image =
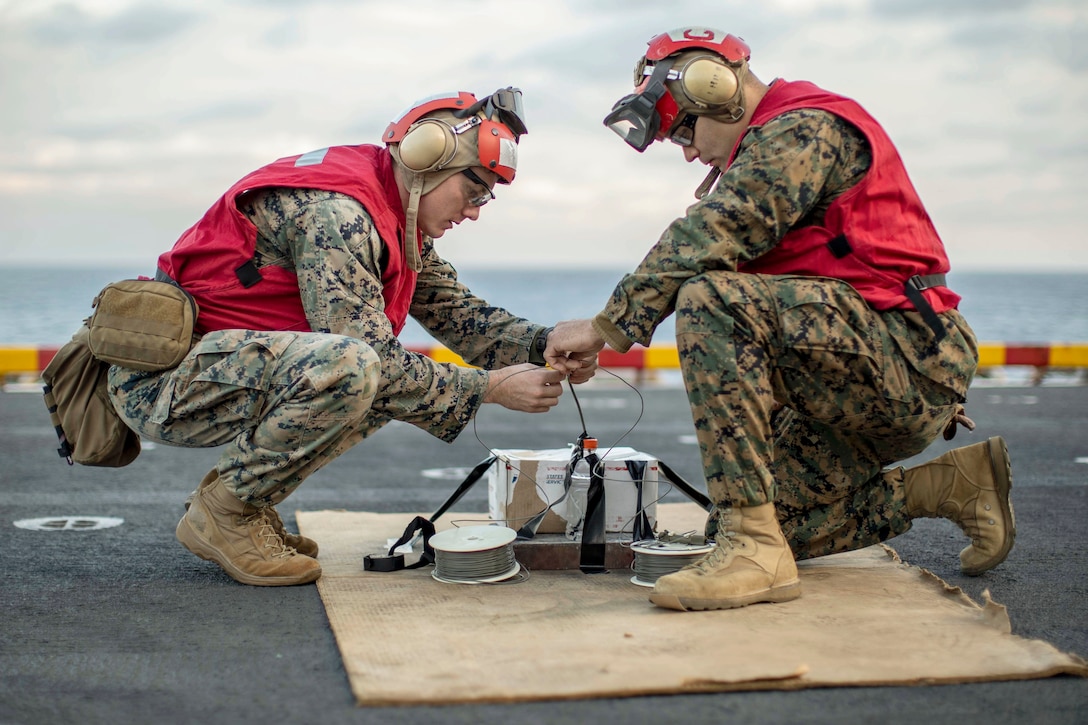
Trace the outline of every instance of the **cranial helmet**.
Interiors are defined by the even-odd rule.
[[[407,213],[407,239],[414,242],[406,245],[409,264],[418,272],[421,266],[415,241],[419,199],[451,176],[471,167],[482,167],[496,173],[498,183],[510,184],[516,175],[518,139],[527,132],[521,92],[518,88],[506,87],[479,101],[473,94],[464,91],[439,94],[418,101],[387,126],[383,136],[396,164],[403,173],[410,193]]]
[[[751,50],[741,39],[718,30],[701,27],[685,27],[657,35],[649,40],[647,52],[636,64],[634,77],[635,91],[618,101],[603,122],[640,153],[656,140],[663,140],[687,114],[711,116],[720,121],[735,123],[744,116],[743,83]]]

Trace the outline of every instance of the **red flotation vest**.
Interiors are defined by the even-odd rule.
[[[191,293],[200,307],[196,327],[200,333],[224,329],[283,330],[309,331],[294,270],[272,265],[257,268],[253,261],[257,232],[252,222],[237,208],[237,199],[244,192],[264,187],[312,188],[342,193],[358,200],[365,207],[386,247],[386,262],[382,272],[384,310],[396,333],[400,332],[407,318],[418,275],[406,265],[401,241],[407,224],[388,150],[377,145],[331,147],[301,155],[283,158],[253,172],[236,183],[158,261],[159,270]]]
[[[772,274],[793,274],[833,277],[850,283],[875,310],[917,309],[928,316],[956,307],[961,298],[944,285],[943,276],[950,268],[944,247],[910,180],[898,152],[881,126],[854,101],[825,91],[808,82],[776,81],[755,109],[750,126],[758,126],[789,111],[802,108],[824,109],[856,126],[867,138],[872,151],[872,165],[860,182],[833,201],[821,224],[791,230],[767,253],[739,266],[745,272]],[[914,278],[913,290],[907,285]]]

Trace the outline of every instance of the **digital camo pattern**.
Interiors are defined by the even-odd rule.
[[[275,188],[250,192],[240,207],[257,225],[256,266],[273,264],[293,269],[298,275],[303,305],[314,333],[227,330],[206,334],[177,369],[158,373],[146,373],[115,367],[110,370],[111,394],[120,414],[132,428],[148,438],[173,445],[197,447],[227,445],[218,464],[220,479],[249,503],[278,503],[315,471],[393,419],[412,423],[441,439],[451,442],[474,416],[487,390],[488,370],[528,361],[528,346],[540,327],[472,295],[428,240],[410,314],[477,369],[437,363],[400,345],[384,312],[381,279],[382,244],[365,209],[351,197],[325,191]]]
[[[296,270],[304,308],[312,331],[336,333],[363,340],[374,349],[382,363],[382,380],[373,410],[383,417],[409,422],[446,441],[452,441],[475,414],[487,387],[487,370],[528,361],[528,346],[541,327],[473,295],[458,279],[455,268],[437,255],[432,242],[426,238],[422,255],[423,266],[409,313],[426,329],[477,369],[438,363],[425,356],[407,351],[398,341],[385,314],[381,279],[383,244],[362,204],[347,195],[318,190],[273,188],[259,190],[245,196],[240,207],[258,228],[257,252],[258,264],[276,264]],[[400,240],[383,240],[398,245]]]
[[[217,464],[220,479],[244,501],[257,505],[276,504],[292,492],[300,482],[371,431],[370,406],[379,386],[380,364],[376,354],[365,342],[343,336],[308,333],[225,330],[206,334],[177,368],[154,374],[113,366],[109,372],[111,395],[116,409],[128,425],[148,439],[172,445],[192,447],[226,446]]]
[[[676,295],[684,281],[709,270],[736,270],[738,265],[769,252],[790,229],[820,221],[835,198],[858,182],[871,164],[871,153],[863,134],[845,121],[823,111],[804,109],[786,113],[746,132],[734,160],[711,193],[688,208],[684,216],[672,222],[633,273],[623,276],[599,319],[608,345],[624,351],[633,343],[648,345],[657,326],[674,310]]]
[[[799,559],[864,547],[909,529],[901,472],[883,470],[884,466],[920,453],[946,428],[964,397],[977,365],[977,343],[960,314],[953,310],[942,315],[948,335],[938,344],[919,314],[911,312],[873,312],[850,285],[832,279],[717,272],[694,278],[682,287],[677,304],[677,342],[710,497],[716,503],[750,506],[774,501],[784,532]]]
[[[765,254],[791,229],[820,221],[835,198],[858,182],[871,165],[871,153],[863,135],[847,122],[823,111],[798,109],[746,132],[735,159],[712,192],[670,225],[634,272],[623,278],[594,325],[611,346],[625,351],[632,343],[648,344],[660,322],[675,311],[678,346],[711,499],[724,504],[755,505],[774,500],[784,531],[798,559],[847,550],[881,541],[909,529],[900,474],[882,467],[922,451],[944,429],[966,392],[978,361],[974,335],[956,310],[942,315],[949,334],[938,346],[917,312],[874,313],[848,284],[823,278],[736,274],[737,265]]]

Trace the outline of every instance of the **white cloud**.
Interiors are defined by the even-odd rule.
[[[684,212],[705,169],[685,164],[674,147],[634,153],[600,124],[604,114],[630,86],[630,71],[651,35],[690,22],[727,26],[753,46],[753,70],[762,78],[808,79],[862,101],[894,138],[958,268],[1088,268],[1083,212],[1088,96],[1088,13],[1074,0],[1047,3],[862,0],[782,0],[758,4],[680,0],[668,3],[608,0],[349,2],[259,2],[255,0],[71,0],[61,3],[0,1],[0,246],[0,263],[55,259],[85,262],[146,260],[147,266],[237,178],[272,159],[330,144],[376,141],[388,120],[417,97],[457,87],[482,94],[511,83],[525,90],[530,130],[522,145],[519,179],[473,224],[461,226],[440,243],[458,266],[488,264],[633,266],[671,220]]]

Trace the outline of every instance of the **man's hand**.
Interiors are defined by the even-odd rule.
[[[544,358],[552,368],[571,376],[572,382],[583,382],[589,379],[596,370],[597,364],[597,353],[604,347],[604,341],[593,328],[591,321],[587,320],[560,321],[548,336]]]
[[[580,359],[582,367],[569,375],[568,380],[571,384],[576,384],[585,383],[594,376],[598,369],[598,357],[596,353],[580,355]]]
[[[483,403],[496,403],[512,410],[531,413],[542,413],[557,405],[559,397],[562,393],[562,381],[565,376],[561,372],[527,363],[504,368],[490,372],[488,386]]]

